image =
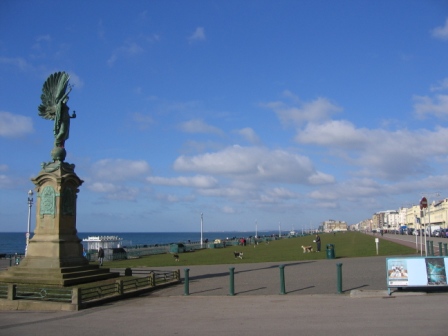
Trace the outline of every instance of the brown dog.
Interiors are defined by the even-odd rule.
[[[301,246],[303,250],[303,253],[306,253],[313,252],[313,247],[311,246]]]

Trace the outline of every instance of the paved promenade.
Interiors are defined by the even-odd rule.
[[[286,295],[280,295],[280,276],[279,263],[245,264],[240,259],[229,265],[203,266],[188,266],[190,278],[189,295],[185,296],[183,284],[159,290],[143,296],[76,312],[0,312],[0,336],[49,335],[79,336],[100,333],[106,335],[275,335],[402,335],[444,335],[448,334],[445,322],[448,293],[395,293],[391,296],[386,295],[386,257],[368,257],[284,263]],[[229,296],[229,267],[235,267],[235,296]],[[337,294],[336,276],[338,263],[342,263],[342,284],[343,294]],[[185,274],[184,268],[180,266],[182,278]]]

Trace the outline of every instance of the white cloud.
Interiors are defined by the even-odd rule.
[[[448,78],[445,78],[436,85],[431,86],[430,90],[433,91],[443,91],[448,90]]]
[[[105,33],[105,28],[103,22],[104,21],[100,19],[97,25],[97,35],[100,40],[104,40],[106,32]]]
[[[233,208],[229,206],[225,206],[221,208],[221,210],[223,213],[230,214],[235,214],[236,212],[237,211]]]
[[[195,119],[197,120],[191,120],[183,123],[179,126],[182,131],[189,133],[202,133],[217,134],[221,135],[222,131],[218,128],[207,124],[201,120]]]
[[[299,143],[317,145],[326,148],[331,155],[341,157],[347,165],[359,168],[356,175],[377,177],[387,179],[398,180],[405,179],[411,176],[422,173],[427,170],[429,164],[427,160],[438,156],[445,157],[448,153],[448,146],[440,145],[448,142],[448,129],[440,127],[434,131],[422,130],[411,131],[405,130],[399,130],[392,132],[380,129],[358,129],[352,124],[346,121],[332,121],[320,125],[311,124],[298,134],[296,139]]]
[[[159,201],[172,203],[187,202],[192,202],[196,200],[196,197],[193,195],[189,195],[183,196],[171,194],[158,194],[156,197]]]
[[[414,107],[417,116],[422,118],[428,115],[433,115],[439,118],[444,118],[448,117],[448,95],[436,95],[435,97],[421,96],[413,96],[415,102]]]
[[[263,107],[271,109],[275,112],[283,124],[290,125],[291,123],[294,125],[299,126],[307,122],[315,122],[329,119],[334,114],[342,110],[342,109],[325,98],[320,97],[311,102],[302,102],[297,98],[294,97],[292,105],[279,101],[261,104]],[[284,95],[290,99],[292,95],[288,90]]]
[[[197,176],[185,177],[182,176],[173,178],[155,177],[148,177],[146,180],[152,184],[170,186],[192,187],[197,188],[209,188],[216,187],[218,183],[216,179],[210,176],[195,175]]]
[[[444,40],[448,40],[448,19],[446,19],[445,24],[444,26],[436,27],[436,28],[432,30],[432,36],[436,38]]]
[[[147,129],[148,127],[154,123],[154,121],[152,117],[150,115],[136,112],[132,116],[132,118],[136,123],[141,130]]]
[[[261,143],[261,141],[260,139],[252,128],[247,127],[236,131],[234,131],[243,137],[249,142],[256,145]]]
[[[341,121],[333,120],[321,124],[309,123],[303,131],[299,130],[295,139],[297,142],[305,144],[315,144],[323,146],[342,146],[346,148],[356,148],[363,147],[368,141],[368,129],[356,129],[352,123],[343,120]]]
[[[127,41],[121,46],[113,51],[112,55],[110,57],[107,61],[108,66],[113,66],[116,61],[120,58],[123,57],[129,58],[140,54],[143,53],[144,49],[136,42],[132,41]]]
[[[5,64],[9,66],[13,66],[23,71],[27,70],[33,67],[28,63],[24,58],[18,57],[14,58],[0,57],[0,64]]]
[[[335,178],[332,175],[326,174],[322,172],[316,172],[315,174],[311,175],[308,179],[309,183],[313,185],[327,184],[331,184],[335,182]]]
[[[119,185],[112,183],[96,182],[88,185],[87,184],[87,188],[93,192],[105,194],[105,198],[113,200],[121,200],[132,201],[136,199],[139,193],[138,189]]]
[[[84,86],[84,82],[82,80],[77,74],[72,71],[69,72],[70,76],[70,83],[76,88],[82,88]]]
[[[0,111],[0,136],[9,138],[20,137],[29,134],[33,132],[33,126],[31,117],[27,117],[20,115],[15,114],[8,112],[4,112]]]
[[[205,33],[205,29],[202,27],[197,27],[193,34],[188,37],[188,40],[191,42],[189,43],[197,41],[202,41],[206,39]]]
[[[250,147],[232,146],[218,152],[204,154],[191,157],[186,156],[182,156],[177,159],[174,164],[174,169],[180,171],[193,171],[213,175],[213,174],[245,180],[254,180],[291,183],[301,183],[308,184],[310,178],[319,173],[314,168],[310,160],[306,157],[295,154],[291,154],[282,150],[271,150],[261,147]]]
[[[277,187],[267,191],[268,194],[276,198],[286,199],[290,199],[298,197],[297,196],[295,193],[285,188]]]
[[[137,179],[146,174],[150,171],[150,165],[145,161],[141,160],[135,161],[120,159],[105,159],[98,161],[92,165],[92,173],[95,178],[105,181],[122,181],[132,179]]]
[[[16,184],[14,180],[10,177],[6,175],[0,174],[0,189],[8,189],[16,186]]]

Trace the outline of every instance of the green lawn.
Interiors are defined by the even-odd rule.
[[[303,253],[301,246],[312,245],[315,250],[314,236],[297,237],[272,241],[269,244],[261,243],[255,247],[253,245],[241,246],[229,246],[225,248],[207,249],[191,252],[179,254],[181,260],[176,262],[171,254],[165,254],[142,257],[137,259],[107,262],[103,265],[112,268],[177,266],[227,264],[273,262],[283,262],[301,260],[311,260],[326,259],[327,255],[326,248],[328,244],[333,244],[336,258],[361,257],[376,256],[376,250],[375,237],[357,232],[346,232],[348,233],[326,234],[321,234],[322,252]],[[415,249],[398,244],[379,238],[379,255],[383,256],[402,255],[409,255],[415,253]],[[235,251],[244,252],[243,259],[235,259],[233,253]]]

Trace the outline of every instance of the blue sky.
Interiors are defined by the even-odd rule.
[[[423,193],[440,193],[440,197],[448,197],[448,3],[442,0],[352,1],[262,1],[17,1],[0,1],[0,231],[25,231],[27,222],[27,191],[35,186],[29,180],[40,172],[40,163],[51,161],[50,152],[53,146],[52,122],[37,116],[43,82],[55,71],[67,71],[73,88],[68,106],[78,115],[71,123],[66,162],[76,164],[75,171],[84,182],[78,195],[77,231],[149,232],[154,231],[199,231],[200,213],[204,213],[204,231],[261,230],[285,230],[315,227],[327,219],[343,220],[352,224],[371,217],[373,213],[418,203]]]

